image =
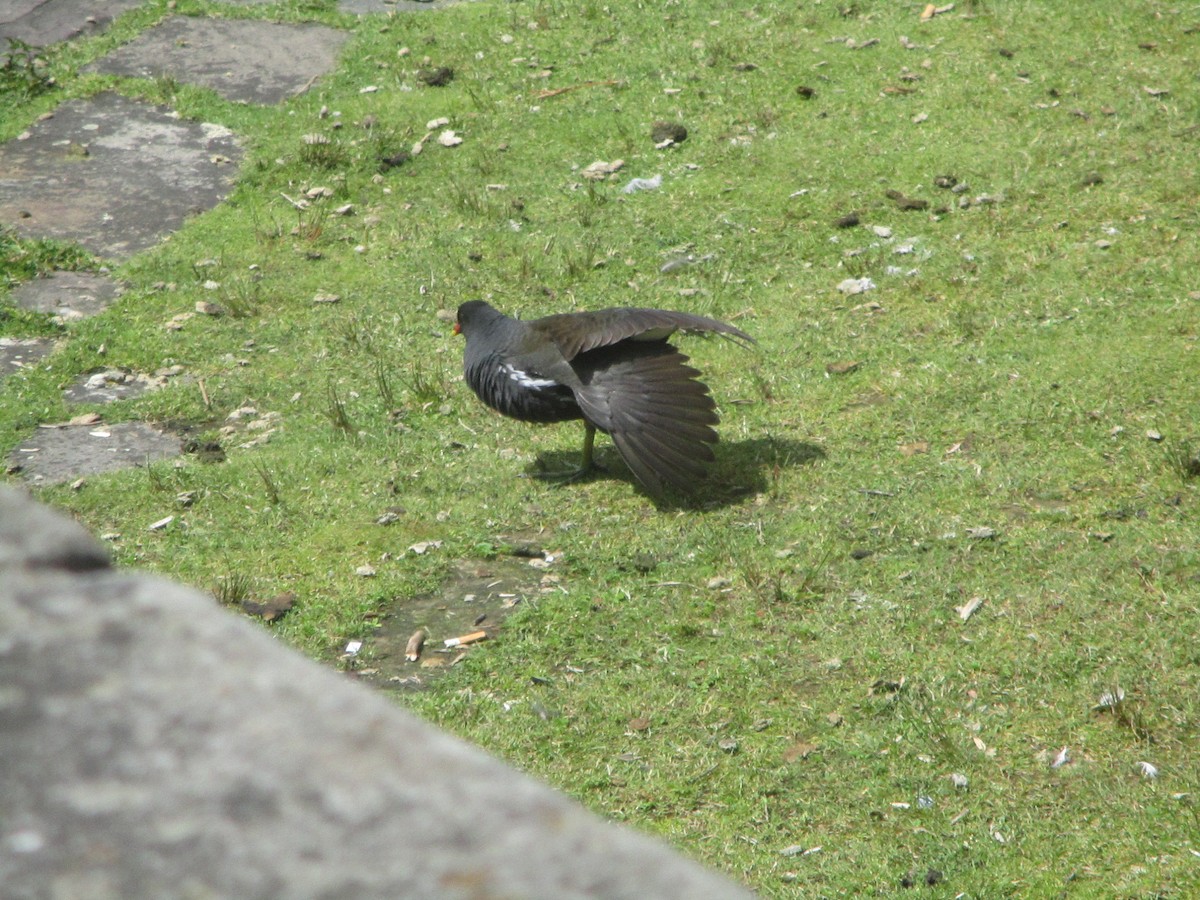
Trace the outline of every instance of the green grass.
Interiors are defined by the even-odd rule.
[[[222,13],[321,22],[354,30],[337,71],[279,109],[240,106],[190,86],[79,75],[79,67],[168,14],[164,3],[122,18],[107,35],[46,54],[56,80],[51,91],[0,97],[8,137],[63,99],[112,87],[236,129],[248,153],[230,200],[116,270],[130,287],[112,311],[66,328],[70,340],[40,367],[0,382],[0,450],[8,451],[41,423],[70,418],[60,389],[94,365],[186,366],[165,390],[103,409],[104,417],[176,424],[227,447],[225,463],[166,463],[39,492],[114,541],[119,562],[162,572],[220,595],[297,593],[297,607],[274,628],[283,641],[332,662],[349,638],[371,639],[381,614],[439,586],[457,559],[483,559],[510,534],[530,535],[563,557],[550,567],[562,591],[529,597],[493,640],[403,704],[617,819],[662,835],[686,852],[774,897],[885,893],[941,872],[929,895],[1184,897],[1200,891],[1197,753],[1200,718],[1200,480],[1196,474],[1199,305],[1195,63],[1200,9],[1152,3],[976,2],[920,24],[921,3],[471,3],[424,15],[352,19],[321,2]],[[559,488],[524,476],[539,454],[553,468],[578,451],[581,428],[532,428],[488,413],[460,381],[461,346],[438,313],[476,296],[523,316],[623,304],[674,307],[732,319],[761,340],[757,353],[714,341],[687,344],[723,408],[722,443],[711,489],[699,502],[655,505],[620,475]],[[7,285],[53,265],[87,266],[86,256],[3,235],[0,271]],[[380,175],[377,159],[411,147],[441,115],[465,138]],[[280,417],[269,442],[241,450],[252,434],[221,436],[227,413],[245,404]],[[0,306],[3,333],[59,335],[49,321]],[[686,124],[685,144],[658,152],[648,134],[658,119]],[[162,327],[201,299],[218,301],[237,314]],[[582,167],[618,157],[626,164],[614,183],[583,184]],[[457,70],[451,86],[426,89],[414,78],[425,60]],[[621,195],[626,179],[662,173],[659,192]],[[835,287],[846,278],[871,277],[878,289],[848,297]],[[663,274],[660,266],[686,249],[710,260]],[[929,201],[930,210],[899,212],[886,190]],[[289,202],[315,186],[334,194],[299,211]],[[943,174],[969,184],[961,194],[932,185]],[[865,224],[842,231],[833,220],[854,210]],[[374,521],[393,505],[405,511],[386,529]],[[983,602],[965,623],[955,610],[977,596]],[[315,152],[301,138],[315,131],[332,141]],[[1121,704],[1096,710],[1101,694],[1121,690]],[[859,362],[850,374],[826,375],[828,363]],[[427,539],[444,543],[422,556],[405,549]],[[145,526],[173,512],[178,520],[160,533]],[[185,14],[218,9],[179,0]]]

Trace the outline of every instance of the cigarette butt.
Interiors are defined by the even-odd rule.
[[[444,646],[448,648],[470,644],[486,639],[487,635],[487,631],[477,631],[462,636],[444,640]]]
[[[406,660],[411,662],[418,660],[426,637],[426,633],[424,629],[419,629],[411,635],[406,645],[405,656]]]
[[[935,4],[929,3],[924,8],[920,16],[920,21],[927,21],[933,18],[937,13],[937,8]]]

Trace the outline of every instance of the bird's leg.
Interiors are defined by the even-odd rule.
[[[583,479],[594,471],[605,471],[604,467],[594,462],[594,447],[596,427],[585,420],[585,434],[580,468],[572,472],[560,473],[539,473],[538,477],[559,480],[563,483],[571,483]]]
[[[594,467],[593,454],[596,429],[591,423],[585,420],[585,436],[579,473],[583,473],[588,471]]]

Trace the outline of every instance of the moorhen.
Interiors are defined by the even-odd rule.
[[[694,487],[715,457],[710,446],[718,440],[716,407],[698,373],[667,339],[674,333],[714,332],[747,346],[755,342],[751,336],[728,323],[688,313],[642,308],[621,308],[553,315],[529,321],[510,318],[483,301],[473,300],[459,306],[454,332],[466,336],[464,360],[465,380],[484,403],[508,417],[544,424],[582,418],[586,427],[580,475],[591,468],[596,429],[609,434],[624,461],[650,493],[661,496],[666,485],[685,491]]]

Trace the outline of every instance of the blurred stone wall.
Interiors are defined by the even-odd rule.
[[[161,578],[111,568],[106,550],[77,524],[15,490],[0,486],[0,895],[7,899],[204,898],[620,898],[739,898],[750,894],[654,840],[602,820],[555,792],[406,713],[375,693],[287,649],[256,625],[220,609],[211,598]]]

